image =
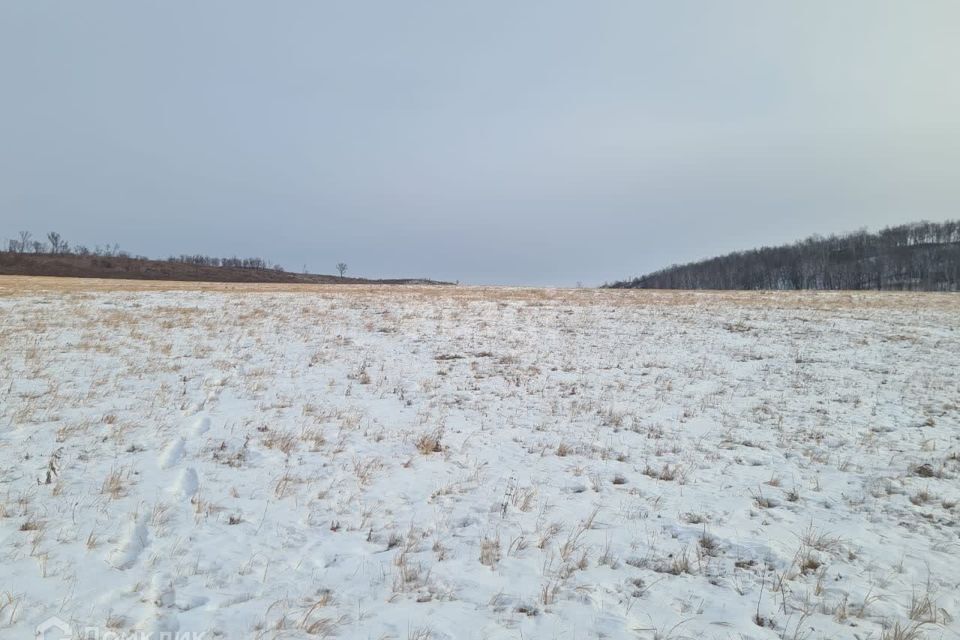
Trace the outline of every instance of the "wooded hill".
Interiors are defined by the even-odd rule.
[[[615,288],[778,290],[816,289],[960,291],[960,220],[941,223],[921,222],[886,228],[874,234],[863,230],[840,236],[814,236],[793,244],[749,250],[682,265],[676,265],[642,276],[604,286]]]
[[[341,284],[448,284],[425,279],[408,278],[390,279],[370,279],[345,276],[347,265],[341,263],[336,266],[343,271],[340,276],[287,272],[280,266],[259,258],[219,258],[202,255],[181,255],[162,260],[151,259],[144,256],[132,256],[115,245],[98,246],[91,250],[84,246],[71,246],[56,233],[46,234],[47,242],[34,239],[31,233],[23,231],[17,239],[8,240],[7,251],[0,251],[0,275],[46,276],[154,280],[214,282],[277,283]]]

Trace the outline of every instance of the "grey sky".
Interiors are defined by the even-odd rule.
[[[0,237],[12,237],[19,229],[58,230],[70,241],[91,245],[116,242],[131,252],[157,256],[179,253],[261,255],[287,267],[330,273],[341,259],[359,276],[430,276],[473,283],[593,284],[735,249],[785,242],[808,235],[960,215],[960,4],[954,0],[771,1],[393,2],[135,2],[4,0],[0,10]]]

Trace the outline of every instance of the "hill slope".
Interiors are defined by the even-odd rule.
[[[908,290],[960,291],[960,220],[941,223],[920,222],[887,228],[874,234],[861,231],[841,236],[814,236],[794,244],[740,252],[682,265],[676,265],[637,278],[605,285],[614,288],[791,290],[803,289]]]
[[[302,274],[286,272],[278,269],[203,265],[179,261],[155,260],[140,257],[63,254],[37,254],[10,252],[0,252],[0,275],[15,275],[162,280],[217,282],[346,284],[409,284],[434,282],[422,279],[383,279],[377,280],[316,274]]]

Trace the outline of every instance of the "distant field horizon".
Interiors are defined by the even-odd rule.
[[[957,292],[945,291],[799,290],[651,289],[625,289],[579,286],[559,286],[433,283],[420,281],[398,284],[386,284],[376,281],[335,283],[287,282],[237,282],[12,275],[0,274],[0,296],[28,292],[57,291],[67,293],[81,293],[85,291],[150,292],[172,291],[222,293],[284,293],[325,294],[357,292],[395,291],[399,295],[414,295],[428,297],[448,297],[453,300],[508,299],[556,299],[578,304],[587,304],[604,299],[641,304],[698,304],[712,299],[746,303],[758,306],[819,304],[833,306],[851,305],[882,306],[910,305],[911,301],[924,300],[937,306],[944,305],[950,306],[960,299]]]

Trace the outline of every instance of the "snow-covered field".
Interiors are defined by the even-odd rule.
[[[0,638],[33,638],[34,628],[52,615],[101,638],[144,632],[204,633],[204,638],[773,638],[960,638],[960,299],[957,295],[846,293],[710,293],[402,287],[392,288],[142,284],[4,279],[0,291]]]

